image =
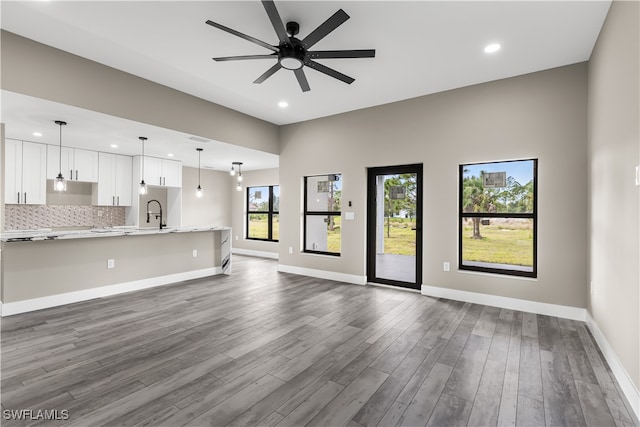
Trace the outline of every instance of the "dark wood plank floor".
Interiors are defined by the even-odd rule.
[[[276,272],[276,261],[234,255],[234,274],[192,281],[4,318],[2,322],[2,412],[25,409],[69,411],[68,421],[3,421],[3,425],[138,426],[217,425],[352,426],[547,425],[630,426],[635,425],[610,371],[584,323],[497,308],[428,297],[406,291],[370,286],[364,287]]]

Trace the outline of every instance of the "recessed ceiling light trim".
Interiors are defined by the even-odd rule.
[[[278,101],[278,106],[281,108],[285,108],[289,106],[288,102],[284,101],[280,101],[279,103]]]
[[[484,48],[484,52],[489,54],[494,53],[500,50],[501,49],[501,45],[498,43],[491,43]]]

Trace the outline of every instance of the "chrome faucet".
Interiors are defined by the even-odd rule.
[[[150,221],[150,215],[155,215],[156,219],[160,218],[159,219],[159,228],[162,229],[167,226],[165,225],[167,224],[163,224],[163,214],[162,207],[159,201],[155,199],[154,199],[147,201],[147,211],[146,222],[149,223]],[[159,208],[159,212],[157,213],[151,212],[149,205],[153,202],[155,202],[158,204]]]

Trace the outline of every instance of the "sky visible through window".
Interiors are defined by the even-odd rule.
[[[525,185],[533,180],[533,160],[524,160],[522,161],[514,161],[491,163],[469,165],[465,165],[463,177],[465,178],[474,176],[476,177],[480,177],[482,171],[487,172],[506,172],[507,177],[511,176],[521,185]]]

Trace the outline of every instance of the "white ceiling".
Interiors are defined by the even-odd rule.
[[[351,18],[313,47],[317,50],[376,48],[376,57],[371,59],[327,59],[318,61],[354,78],[355,82],[350,85],[304,67],[312,91],[303,94],[292,72],[282,69],[260,85],[251,83],[274,63],[274,59],[225,62],[214,62],[211,57],[271,53],[266,49],[205,24],[208,19],[275,45],[277,37],[260,1],[1,1],[1,27],[6,30],[280,125],[312,119],[588,60],[610,5],[607,1],[275,1],[283,22],[294,20],[300,24],[299,38],[303,38],[341,7]],[[485,54],[483,48],[494,41],[500,43],[503,49],[492,55]],[[8,117],[12,107],[3,99],[3,114]],[[287,109],[277,107],[278,101],[288,101]]]

